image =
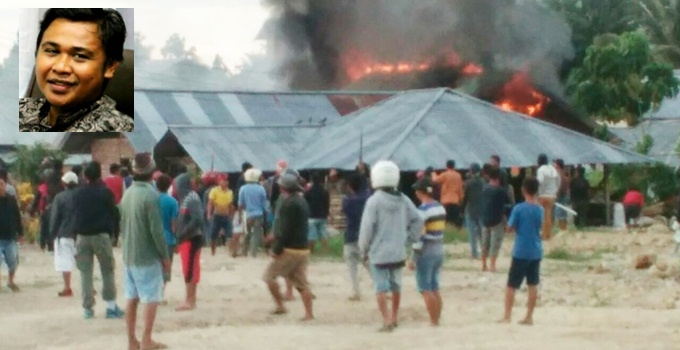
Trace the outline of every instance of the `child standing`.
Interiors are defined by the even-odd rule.
[[[400,176],[400,171],[396,164],[390,161],[379,161],[371,171],[371,184],[376,191],[366,202],[361,222],[358,244],[363,258],[368,257],[379,309],[383,317],[384,322],[380,332],[390,332],[397,327],[400,302],[401,279],[402,271],[407,259],[406,245],[417,241],[423,228],[423,221],[417,209],[408,197],[397,190]],[[387,293],[391,293],[392,308],[390,313],[387,303]]]
[[[421,204],[418,208],[422,213],[425,223],[425,230],[419,241],[413,245],[413,258],[409,265],[410,270],[416,270],[416,278],[419,291],[422,295],[431,321],[431,326],[438,326],[442,307],[442,300],[439,290],[439,275],[444,256],[443,241],[443,232],[446,222],[446,209],[433,198],[433,186],[426,178],[417,182],[414,186],[416,195]]]
[[[539,184],[535,178],[528,178],[523,181],[522,193],[526,201],[515,206],[508,222],[508,230],[516,230],[516,238],[513,250],[513,257],[509,273],[505,297],[505,311],[504,318],[499,322],[510,323],[512,308],[514,302],[515,292],[521,285],[525,277],[528,287],[528,295],[527,312],[525,318],[518,323],[525,325],[533,325],[533,311],[536,305],[540,272],[540,264],[543,254],[542,242],[540,234],[544,215],[544,211],[538,202],[536,196]]]

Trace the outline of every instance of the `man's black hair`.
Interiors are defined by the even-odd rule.
[[[539,166],[547,165],[548,163],[548,158],[546,154],[540,154],[538,157],[538,158],[537,162]]]
[[[40,30],[37,38],[36,49],[36,55],[37,55],[44,33],[51,24],[57,19],[62,18],[74,22],[88,22],[97,24],[98,28],[98,36],[105,51],[106,61],[105,68],[116,61],[121,63],[123,59],[124,44],[127,33],[125,23],[119,12],[113,9],[95,8],[49,8],[45,14],[40,24]]]
[[[324,179],[324,177],[322,173],[318,171],[316,171],[312,173],[311,180],[313,184],[322,184]]]
[[[172,180],[169,175],[165,174],[162,174],[156,181],[156,186],[159,191],[163,192],[167,192],[167,191],[171,185],[172,181]]]
[[[130,172],[127,167],[122,167],[121,170],[120,175],[125,178],[126,177],[130,176]]]
[[[253,167],[251,163],[247,162],[243,162],[245,163],[242,163],[242,172],[244,173],[249,169]]]
[[[361,190],[362,186],[362,179],[360,175],[358,174],[352,174],[348,179],[347,184],[351,190],[355,193],[357,193]]]
[[[81,165],[74,165],[71,170],[74,173],[78,176],[82,176],[83,168],[83,166]]]
[[[134,181],[145,182],[149,182],[151,181],[153,177],[153,173],[150,173],[146,174],[135,174],[133,175],[133,179]]]
[[[114,174],[118,173],[120,169],[120,165],[116,163],[114,163],[110,165],[109,169],[109,173],[113,175]]]
[[[537,179],[532,177],[526,177],[523,182],[522,187],[526,192],[529,195],[533,196],[537,194],[538,193],[539,183]]]
[[[495,154],[490,157],[490,158],[494,160],[500,165],[501,161],[500,156],[499,156]]]
[[[500,178],[500,171],[498,168],[492,167],[488,170],[487,175],[491,180],[499,180]]]
[[[565,165],[564,160],[562,159],[557,159],[554,161],[557,166],[561,169],[564,169]]]
[[[455,161],[453,160],[448,160],[446,163],[446,167],[449,169],[455,169]]]
[[[85,176],[88,180],[91,185],[101,179],[101,166],[98,162],[94,161],[90,162],[90,164],[89,162],[84,171]]]

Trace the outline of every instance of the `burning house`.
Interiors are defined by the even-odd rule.
[[[271,0],[272,17],[261,34],[270,44],[269,49],[280,61],[278,74],[294,90],[325,90],[394,91],[443,87],[458,89],[503,108],[535,117],[590,135],[596,125],[578,115],[565,101],[558,74],[562,64],[573,56],[570,28],[561,17],[534,1],[460,0],[440,0],[417,2],[406,0]],[[375,98],[365,97],[356,103],[365,106],[373,104],[385,96]]]

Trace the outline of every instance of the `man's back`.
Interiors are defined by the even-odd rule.
[[[113,193],[115,202],[117,204],[119,204],[122,198],[125,186],[124,179],[118,175],[112,175],[105,178],[105,183],[107,188]]]
[[[125,193],[120,204],[123,259],[126,266],[147,266],[159,261],[163,257],[167,257],[167,247],[165,241],[163,226],[161,221],[160,202],[159,194],[149,182],[134,182]],[[164,250],[166,255],[161,255]]]
[[[104,233],[112,234],[115,226],[115,222],[118,218],[116,214],[116,207],[114,201],[114,197],[110,190],[100,182],[92,184],[89,184],[76,190],[75,199],[76,225],[75,229],[77,234],[82,235],[94,235]]]
[[[305,199],[295,193],[285,198],[282,198],[277,209],[277,218],[275,223],[274,232],[276,239],[273,249],[274,254],[280,254],[283,249],[308,249],[308,231],[309,207]]]
[[[482,194],[485,184],[483,179],[479,176],[474,176],[474,177],[466,181],[464,188],[465,214],[469,216],[474,219],[480,219],[483,211]]]
[[[463,185],[462,176],[457,171],[452,169],[448,169],[448,170],[438,176],[434,177],[435,182],[441,184],[441,203],[445,205],[450,204],[459,204],[462,199],[463,191]]]
[[[266,208],[266,191],[262,185],[252,183],[248,183],[241,187],[238,197],[239,203],[238,201],[239,206],[243,206],[246,212],[247,218],[262,216]]]
[[[314,184],[309,191],[305,192],[304,197],[308,204],[310,208],[310,219],[325,219],[329,216],[330,206],[330,197],[328,192],[324,188],[321,184]]]
[[[509,202],[507,191],[499,186],[489,184],[484,187],[482,194],[483,210],[483,214],[482,218],[484,226],[489,227],[495,226],[501,223],[506,209]]]
[[[508,225],[515,228],[516,232],[516,238],[513,250],[513,257],[521,259],[534,260],[541,259],[542,255],[542,244],[540,234],[544,212],[542,207],[538,205],[524,202],[515,206],[508,222]]]

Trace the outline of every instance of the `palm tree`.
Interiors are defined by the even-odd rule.
[[[660,60],[670,63],[676,68],[680,68],[680,0],[639,0],[639,22],[649,37],[654,46],[655,53]]]

